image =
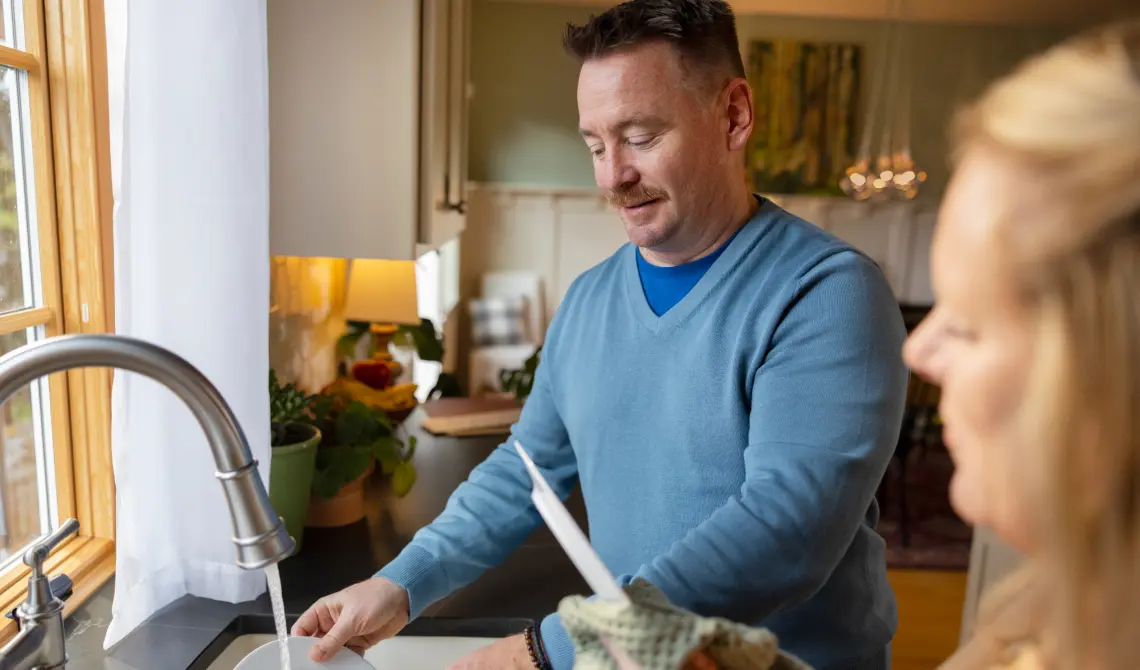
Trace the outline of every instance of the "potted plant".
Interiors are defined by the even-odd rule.
[[[524,363],[522,369],[510,370],[501,370],[500,375],[500,387],[503,392],[513,394],[520,403],[524,402],[531,392],[535,376],[540,360],[541,345],[539,346],[531,356]]]
[[[322,432],[308,419],[307,410],[315,396],[306,394],[294,384],[281,385],[275,371],[270,369],[269,384],[271,417],[271,456],[269,493],[271,504],[284,521],[288,532],[300,548],[303,538],[303,530],[307,516],[318,448]]]
[[[415,483],[416,471],[412,461],[416,445],[414,436],[409,437],[406,444],[396,435],[391,422],[384,411],[360,401],[347,399],[338,394],[324,393],[314,403],[313,420],[324,437],[316,455],[316,469],[312,487],[313,495],[308,514],[308,525],[318,527],[333,527],[351,524],[365,518],[364,483],[379,462],[384,473],[391,476],[391,487],[396,496],[405,496]]]

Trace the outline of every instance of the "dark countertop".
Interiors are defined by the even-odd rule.
[[[420,442],[415,461],[420,474],[411,495],[399,500],[390,497],[382,477],[376,474],[367,489],[368,518],[350,526],[330,529],[306,528],[301,552],[279,564],[287,615],[297,616],[320,597],[371,576],[398,553],[417,530],[441,512],[449,494],[494,447],[498,439],[434,438],[416,430]],[[225,631],[258,632],[272,614],[267,594],[249,603],[233,604],[187,596],[166,607],[108,651],[103,651],[103,642],[111,617],[113,582],[104,587],[68,619],[68,670],[176,670],[195,667],[194,662]],[[556,609],[559,600],[570,593],[586,593],[590,591],[545,526],[538,529],[503,563],[472,584],[429,608],[408,634],[447,634],[448,626],[461,626],[465,635],[498,636],[520,630],[527,620],[537,620]],[[584,505],[578,492],[567,502],[571,512],[585,529]]]

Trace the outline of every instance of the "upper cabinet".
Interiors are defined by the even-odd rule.
[[[423,127],[421,138],[421,194],[419,228],[419,242],[430,249],[438,249],[440,245],[458,236],[465,226],[467,206],[468,131],[469,101],[472,95],[470,80],[470,16],[471,0],[424,0],[422,4],[423,42],[422,46],[423,70],[435,74],[422,80],[421,103]]]
[[[470,0],[268,0],[269,101],[271,188],[271,253],[275,255],[356,258],[411,259],[458,236],[466,222],[467,130],[469,87]]]

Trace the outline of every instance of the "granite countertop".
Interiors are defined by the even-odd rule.
[[[473,465],[487,456],[498,440],[443,439],[422,435],[415,460],[420,476],[408,498],[392,499],[381,477],[375,476],[367,490],[368,518],[347,527],[327,529],[306,528],[301,551],[279,565],[287,614],[294,618],[320,597],[371,576],[405,546],[415,531],[442,510],[447,498]],[[111,614],[113,581],[105,586],[69,617],[67,650],[70,658],[68,670],[175,670],[200,667],[194,663],[225,631],[256,632],[272,616],[268,596],[238,605],[187,596],[165,608],[108,651],[102,649]],[[541,526],[503,563],[467,587],[429,608],[408,632],[412,634],[453,634],[446,631],[456,626],[467,635],[498,636],[509,634],[553,611],[564,595],[590,592],[547,528]],[[577,491],[566,505],[585,529],[585,510]]]

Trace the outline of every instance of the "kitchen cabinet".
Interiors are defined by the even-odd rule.
[[[461,233],[466,224],[469,102],[473,92],[470,82],[470,12],[472,0],[424,0],[423,5],[423,62],[425,71],[443,73],[423,81],[424,126],[421,147],[425,157],[421,164],[421,189],[419,243],[429,249],[436,249]]]
[[[271,221],[270,248],[273,255],[410,260],[458,236],[465,226],[471,0],[268,0],[268,32]]]

